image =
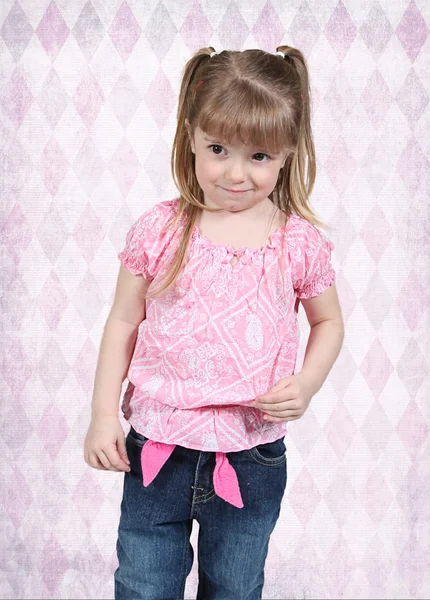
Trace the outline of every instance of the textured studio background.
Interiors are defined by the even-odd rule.
[[[190,56],[202,46],[213,45],[217,51],[258,47],[274,53],[281,42],[299,47],[309,62],[313,100],[313,127],[319,169],[311,203],[319,216],[332,227],[328,235],[335,245],[333,259],[346,328],[345,343],[333,370],[302,419],[289,424],[287,489],[280,518],[270,541],[263,598],[430,598],[429,316],[430,282],[429,162],[430,158],[430,4],[426,1],[219,1],[21,0],[0,0],[0,120],[2,329],[0,454],[1,598],[113,599],[113,573],[117,563],[115,547],[124,474],[92,470],[83,460],[83,443],[89,421],[92,389],[102,330],[111,305],[125,233],[136,218],[156,202],[177,196],[170,174],[170,150],[174,135],[181,70]],[[184,597],[195,598],[197,583],[197,555]],[[301,306],[301,366],[308,329]],[[196,549],[197,522],[191,538]]]

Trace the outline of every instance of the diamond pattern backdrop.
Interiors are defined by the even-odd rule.
[[[177,98],[183,65],[198,48],[212,44],[216,50],[258,47],[273,53],[282,42],[301,48],[309,63],[314,106],[313,123],[319,171],[311,202],[318,215],[331,226],[338,289],[346,326],[345,342],[335,366],[303,418],[290,424],[286,441],[288,449],[288,483],[280,518],[270,543],[263,598],[429,598],[430,590],[429,330],[430,272],[429,164],[430,156],[430,5],[426,0],[378,1],[198,1],[42,0],[0,1],[0,101],[2,317],[1,428],[2,483],[0,497],[2,551],[0,593],[3,598],[112,598],[116,535],[124,474],[92,470],[83,460],[83,444],[90,417],[91,397],[100,338],[112,301],[119,264],[117,257],[132,221],[154,203],[177,195],[170,174],[170,150],[175,130]],[[186,598],[196,598],[197,557],[186,587]],[[308,331],[303,309],[300,313],[302,361]],[[192,537],[195,549],[198,529],[196,522]]]

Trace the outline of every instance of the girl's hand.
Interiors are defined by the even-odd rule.
[[[92,467],[100,470],[121,471],[130,471],[129,460],[126,453],[125,436],[120,422],[118,416],[93,416],[84,443],[84,459],[87,464]]]
[[[257,397],[255,402],[249,404],[265,413],[264,420],[275,422],[284,422],[299,419],[306,411],[314,394],[314,390],[304,374],[298,373],[281,379],[270,391]]]

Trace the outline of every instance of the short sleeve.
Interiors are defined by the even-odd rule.
[[[167,201],[156,204],[140,216],[132,225],[126,235],[126,239],[124,248],[118,255],[118,257],[126,268],[134,275],[142,274],[145,279],[150,280],[154,278],[159,257],[163,250],[163,240],[162,231],[168,220],[171,212],[172,205],[172,201]]]
[[[294,228],[292,260],[292,274],[293,286],[299,299],[308,299],[319,295],[328,288],[335,282],[335,271],[331,263],[331,252],[334,248],[334,244],[311,223],[303,218],[299,218]]]

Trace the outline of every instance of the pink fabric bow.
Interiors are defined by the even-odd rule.
[[[238,508],[243,508],[243,504],[236,472],[229,462],[225,453],[220,452],[216,452],[216,462],[213,475],[214,488],[217,495]],[[176,445],[174,444],[168,444],[151,440],[147,440],[142,448],[141,457],[141,461],[143,484],[146,488],[151,483],[172,453]]]

